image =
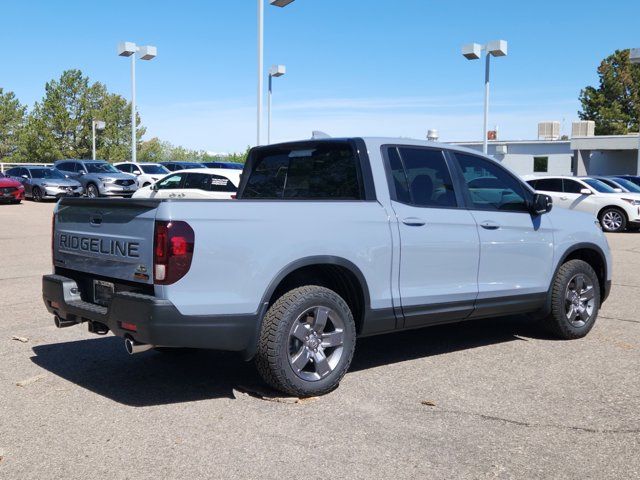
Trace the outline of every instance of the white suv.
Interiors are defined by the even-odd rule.
[[[122,162],[113,165],[119,170],[125,173],[129,173],[136,176],[138,185],[140,188],[149,186],[153,184],[158,180],[171,172],[167,168],[160,164],[156,163],[144,163]]]
[[[627,227],[636,225],[640,227],[640,194],[629,192],[618,192],[608,185],[601,181],[590,177],[558,177],[550,176],[534,178],[530,177],[524,178],[534,189],[552,197],[554,205],[559,207],[591,213],[597,217],[603,229],[608,232],[623,232]]]

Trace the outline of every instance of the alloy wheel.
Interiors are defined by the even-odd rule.
[[[575,327],[583,327],[591,318],[593,314],[595,306],[595,294],[593,282],[585,275],[580,273],[573,276],[567,286],[565,297],[565,314],[569,322]]]
[[[307,381],[315,381],[323,379],[333,371],[339,363],[343,353],[344,335],[345,324],[342,318],[332,309],[322,306],[316,306],[308,309],[300,315],[292,325],[289,335],[289,364],[297,376]]]
[[[99,195],[98,194],[96,187],[93,185],[89,185],[87,188],[87,196],[90,198],[95,198]]]
[[[611,231],[616,231],[620,229],[623,223],[623,218],[621,213],[615,210],[607,210],[602,217],[602,223],[606,230]]]

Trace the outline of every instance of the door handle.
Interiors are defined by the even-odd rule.
[[[408,226],[423,226],[427,223],[425,221],[419,218],[415,217],[409,217],[402,219],[402,223],[403,223]]]
[[[568,197],[566,196],[561,196],[560,199],[561,200],[566,201],[564,200],[568,200]]]
[[[492,221],[485,221],[480,224],[480,226],[483,228],[489,230],[496,230],[500,228],[500,225]]]

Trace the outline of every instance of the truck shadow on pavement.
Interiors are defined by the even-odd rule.
[[[220,398],[235,398],[233,389],[266,390],[251,363],[244,362],[237,354],[203,350],[180,350],[165,352],[150,351],[132,356],[126,355],[122,339],[110,336],[63,343],[34,346],[31,359],[35,364],[72,383],[124,405],[139,407],[179,403]],[[350,371],[357,371],[400,362],[517,340],[525,341],[529,338],[548,338],[534,322],[522,317],[513,317],[502,319],[493,319],[407,331],[386,335],[359,339]]]

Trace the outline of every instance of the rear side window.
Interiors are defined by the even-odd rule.
[[[413,147],[393,147],[388,150],[389,164],[397,201],[421,207],[456,207],[457,203],[450,174],[442,150]]]
[[[253,162],[251,171],[241,198],[250,199],[318,200],[360,200],[364,198],[364,190],[362,185],[359,160],[350,144],[341,142],[328,142],[317,144],[308,148],[301,147],[268,149],[259,150]]]
[[[223,176],[213,175],[208,175],[210,178],[210,183],[209,190],[215,192],[235,192],[237,188],[236,187],[231,180]]]
[[[537,180],[534,189],[544,191],[559,192],[563,191],[562,183],[562,179],[551,178],[553,179],[543,179]]]
[[[461,168],[469,193],[473,209],[486,210],[509,211],[517,211],[528,212],[525,188],[518,180],[502,167],[487,159],[468,154],[456,153],[455,155]]]

